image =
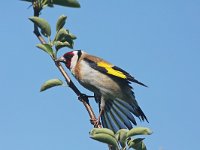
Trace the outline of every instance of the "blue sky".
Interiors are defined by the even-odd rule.
[[[78,9],[65,8],[57,6],[53,9],[48,8],[43,11],[41,16],[47,19],[52,25],[52,29],[55,29],[55,23],[58,17],[63,14],[68,15],[67,26],[78,38],[75,42],[75,49],[81,49],[93,54],[101,57],[126,70],[135,77],[149,86],[149,89],[133,84],[136,97],[140,105],[148,117],[150,123],[146,123],[138,121],[139,126],[146,126],[153,130],[153,135],[146,137],[145,142],[149,150],[181,150],[196,149],[199,141],[200,129],[199,107],[200,103],[199,87],[200,83],[200,22],[199,18],[200,14],[200,1],[195,0],[191,1],[187,0],[170,0],[166,1],[162,0],[140,1],[133,0],[121,1],[108,1],[104,0],[98,1],[80,1],[82,8]],[[29,3],[14,1],[11,3],[7,1],[2,1],[0,7],[0,16],[1,20],[0,29],[1,36],[0,83],[0,149],[5,150],[52,150],[83,149],[94,149],[98,150],[107,149],[106,145],[97,142],[90,139],[88,134],[93,125],[90,125],[88,115],[82,104],[78,101],[75,95],[69,88],[63,87],[51,89],[42,93],[39,92],[40,86],[46,79],[57,78],[63,79],[53,63],[46,54],[34,46],[39,42],[32,33],[33,28],[32,24],[27,18],[32,16],[32,8],[28,9]],[[82,91],[90,95],[90,93],[75,82]],[[92,101],[91,103],[97,113],[97,105]],[[63,49],[60,54],[69,51],[69,49]]]

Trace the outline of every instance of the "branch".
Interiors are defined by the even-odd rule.
[[[96,120],[97,120],[93,110],[89,103],[88,97],[82,95],[85,95],[83,94],[82,94],[72,81],[69,76],[64,69],[60,62],[56,62],[52,57],[52,59],[54,62],[56,66],[61,73],[65,79],[65,80],[69,86],[74,92],[78,97],[78,99],[82,102],[86,109],[88,113],[90,118],[90,122],[95,126],[93,127],[101,128],[103,127],[99,124],[96,124]],[[37,26],[35,24],[34,27],[34,31],[33,31],[36,36],[38,39],[42,44],[46,44],[47,43],[41,35]],[[38,2],[37,4],[37,0],[34,0],[33,3],[34,16],[39,17],[41,9],[40,8]]]

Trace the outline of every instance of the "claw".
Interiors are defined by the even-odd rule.
[[[78,98],[80,101],[84,100],[85,102],[89,104],[89,102],[88,98],[93,98],[95,96],[89,96],[85,94],[81,93],[78,97]]]
[[[91,124],[95,126],[93,127],[99,127],[97,126],[101,125],[100,119],[102,115],[104,112],[104,110],[101,110],[97,119],[96,118],[92,119],[90,119]]]
[[[90,119],[91,124],[94,125],[95,129],[96,128],[100,125],[101,125],[100,120],[95,118],[96,119]]]

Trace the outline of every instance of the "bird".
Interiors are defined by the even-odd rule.
[[[112,129],[115,133],[120,129],[132,129],[133,125],[137,125],[134,115],[138,118],[143,121],[148,121],[146,116],[138,104],[135,97],[131,83],[132,82],[136,83],[145,87],[148,87],[141,82],[137,80],[127,72],[120,68],[99,57],[91,55],[82,50],[74,50],[64,54],[64,55],[57,59],[58,62],[64,63],[66,67],[70,70],[73,75],[83,87],[94,93],[94,97],[99,106],[99,115],[96,123],[101,123],[104,128]]]

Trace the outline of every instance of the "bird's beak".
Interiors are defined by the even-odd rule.
[[[66,61],[66,59],[62,56],[54,61],[58,62],[62,62],[65,63]]]

